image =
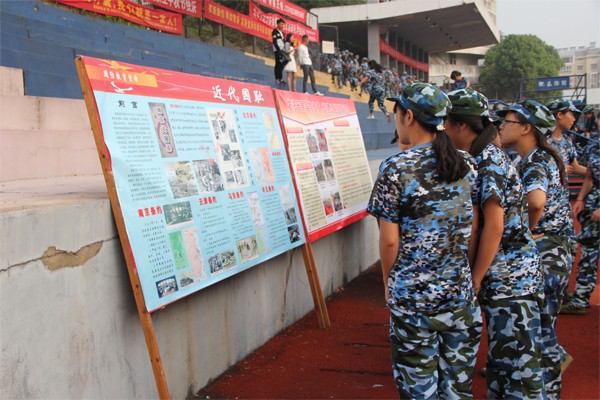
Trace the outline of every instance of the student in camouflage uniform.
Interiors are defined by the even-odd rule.
[[[494,142],[498,134],[489,116],[487,97],[471,89],[460,89],[447,94],[453,105],[445,125],[446,130],[457,148],[467,151],[475,158],[478,168],[473,200],[474,206],[480,209],[479,215],[476,252],[472,266],[473,282],[485,311],[489,347],[486,366],[487,397],[491,399],[545,399],[545,394],[541,366],[541,333],[540,310],[543,303],[543,279],[538,252],[525,218],[526,213],[521,181],[517,171],[506,154]]]
[[[455,399],[472,399],[472,377],[482,329],[482,319],[473,288],[467,255],[473,220],[471,189],[476,177],[474,161],[467,153],[457,151],[444,131],[443,122],[450,103],[446,95],[437,88],[428,84],[416,84],[406,88],[401,96],[390,100],[395,101],[396,125],[400,141],[412,147],[384,161],[374,186],[367,210],[380,220],[380,252],[386,299],[391,312],[390,323],[390,336],[394,377],[401,398],[432,399],[440,398]]]
[[[549,134],[548,139],[549,143],[555,147],[560,154],[567,169],[568,175],[575,174],[582,176],[586,176],[586,168],[578,164],[576,148],[570,138],[562,133],[572,128],[580,113],[571,100],[557,99],[546,105],[556,120],[556,128]]]
[[[362,83],[369,81],[370,85],[370,96],[368,104],[369,106],[370,114],[366,119],[374,119],[374,103],[377,102],[380,109],[387,118],[388,122],[391,122],[391,116],[387,111],[384,101],[385,99],[383,85],[383,72],[380,65],[374,60],[370,60],[368,64],[369,67],[360,83]]]
[[[564,291],[567,285],[571,266],[571,241],[572,223],[568,201],[568,190],[566,184],[566,171],[561,156],[547,141],[546,136],[554,130],[556,122],[550,111],[544,106],[532,100],[526,100],[498,113],[504,120],[500,131],[502,144],[515,149],[522,156],[517,168],[521,177],[527,200],[529,226],[535,238],[544,274],[544,302],[541,314],[542,339],[542,368],[546,394],[549,399],[559,399],[561,390],[561,370],[562,354],[557,339],[555,327]]]
[[[589,148],[588,172],[579,193],[572,212],[578,219],[581,225],[581,231],[578,237],[581,253],[574,295],[571,302],[562,306],[560,312],[564,314],[572,314],[585,315],[590,306],[589,299],[596,285],[598,262],[600,258],[600,249],[598,245],[600,238],[600,144],[596,138]]]

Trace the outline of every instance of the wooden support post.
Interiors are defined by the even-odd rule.
[[[96,143],[112,209],[124,254],[127,268],[133,291],[138,313],[142,327],[154,375],[158,393],[160,399],[170,399],[170,396],[151,315],[146,308],[141,285],[134,260],[117,194],[109,155],[104,143],[101,125],[96,102],[87,74],[83,60],[79,56],[76,60],[76,65],[89,118]]]
[[[328,328],[331,326],[326,304],[321,287],[319,278],[314,259],[312,247],[310,243],[305,243],[302,247],[302,252],[307,273],[310,287],[317,315],[319,327],[323,329]]]

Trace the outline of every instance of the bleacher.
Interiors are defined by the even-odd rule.
[[[10,1],[4,0],[0,2],[0,65],[24,70],[25,95],[32,96],[81,99],[82,94],[74,62],[75,56],[80,55],[111,59],[141,65],[215,77],[261,84],[275,87],[272,66],[259,57],[248,55],[241,51],[142,28],[118,24],[80,14],[39,1],[29,0]],[[378,112],[376,120],[366,120],[369,111],[364,99],[356,104],[367,149],[390,147],[389,140],[393,127],[386,122],[382,114]],[[334,90],[330,91],[324,74],[319,74],[319,90],[328,96],[349,98],[349,89],[347,94]]]

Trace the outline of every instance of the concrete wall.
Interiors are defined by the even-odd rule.
[[[82,117],[83,101],[22,96],[22,72],[0,68],[1,93],[0,158],[10,158],[14,162],[1,164],[0,181],[0,398],[120,398],[156,398],[157,394],[145,343],[102,175],[94,174],[98,161],[89,144],[89,123]],[[195,392],[285,328],[312,310],[313,303],[300,249],[280,256],[190,296],[152,315],[172,398],[183,398]],[[328,296],[377,261],[378,230],[374,220],[369,217],[313,244],[322,290]],[[73,133],[81,145],[71,147],[73,136],[60,134],[66,130]],[[376,171],[380,161],[373,160],[371,170]],[[89,160],[80,161],[82,151]]]

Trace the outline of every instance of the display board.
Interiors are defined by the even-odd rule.
[[[363,139],[353,100],[328,97],[323,97],[277,90],[275,94],[284,130],[285,138],[298,195],[301,205],[304,224],[307,230],[308,240],[312,242],[363,218],[367,215],[366,208],[372,189],[373,184]]]
[[[147,310],[152,311],[305,243],[304,232],[272,91],[269,87],[181,73],[86,57],[81,57],[97,109],[102,135],[97,140],[108,184],[114,178],[114,188],[126,231],[134,261]]]

